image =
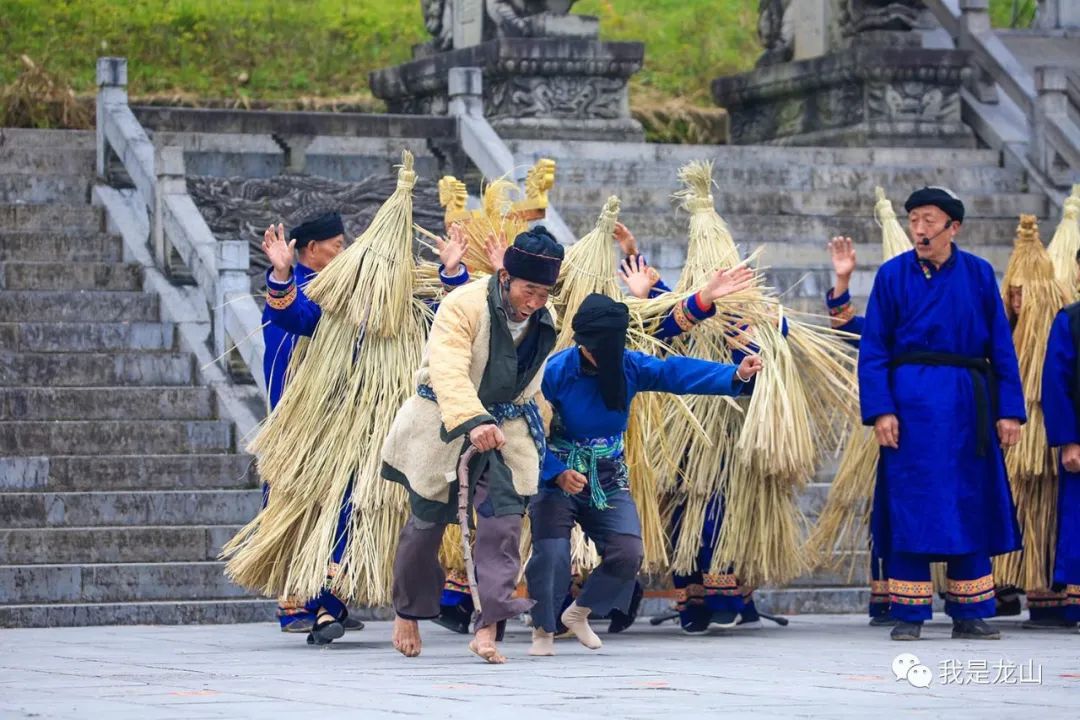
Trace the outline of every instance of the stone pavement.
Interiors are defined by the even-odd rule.
[[[875,715],[977,718],[1016,716],[1076,718],[1080,694],[1080,635],[1021,631],[1015,619],[998,621],[1004,636],[1001,642],[951,641],[943,618],[925,628],[922,643],[894,643],[887,640],[887,629],[868,627],[862,616],[796,616],[786,629],[769,624],[764,629],[686,638],[671,623],[655,629],[643,622],[619,636],[604,635],[604,649],[591,653],[573,641],[559,641],[556,658],[528,658],[528,629],[511,626],[505,646],[511,662],[501,667],[485,666],[465,651],[465,639],[426,622],[424,655],[409,661],[390,648],[390,623],[378,621],[323,650],[305,646],[303,636],[279,634],[273,625],[150,627],[146,626],[0,630],[0,718],[146,720],[222,718],[398,718],[403,717],[552,719],[575,716],[590,718],[652,718],[694,714],[707,718],[729,713],[759,717],[866,717]],[[892,675],[893,659],[901,652],[914,653],[929,669],[930,688],[919,688]]]

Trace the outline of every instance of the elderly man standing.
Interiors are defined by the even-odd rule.
[[[393,598],[395,611],[394,646],[407,657],[420,655],[421,643],[417,620],[436,618],[445,575],[437,556],[446,524],[456,521],[458,486],[455,470],[461,455],[471,445],[479,451],[469,465],[469,490],[477,518],[474,555],[480,612],[470,650],[491,664],[505,662],[496,645],[497,624],[530,609],[531,601],[513,598],[521,568],[519,545],[523,517],[530,497],[537,492],[540,464],[545,452],[544,428],[537,404],[545,363],[556,342],[554,317],[546,305],[562,264],[563,248],[542,226],[518,235],[503,257],[503,269],[486,281],[471,283],[448,296],[437,312],[417,377],[417,393],[400,408],[384,445],[382,475],[409,489],[410,515],[401,532],[394,565]]]
[[[859,380],[863,423],[873,426],[881,451],[871,525],[875,546],[885,555],[893,617],[898,621],[891,634],[893,640],[918,640],[923,622],[932,617],[931,561],[948,561],[946,611],[953,619],[952,638],[997,639],[1001,635],[982,619],[994,615],[994,588],[989,557],[1019,549],[1021,540],[1001,450],[1016,443],[1026,415],[1016,353],[991,264],[957,248],[954,242],[964,217],[964,204],[945,188],[927,187],[913,193],[905,204],[914,249],[886,262],[878,272],[868,304],[859,355]]]

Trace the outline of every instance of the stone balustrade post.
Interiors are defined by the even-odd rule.
[[[127,82],[127,60],[121,57],[98,57],[96,69],[96,85],[98,89],[96,99],[96,173],[98,177],[105,178],[108,158],[108,142],[106,136],[108,106],[118,104],[126,105],[128,101]]]

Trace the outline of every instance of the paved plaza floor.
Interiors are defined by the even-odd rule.
[[[672,623],[655,628],[642,621],[620,636],[602,635],[605,647],[592,653],[571,640],[556,642],[556,658],[528,658],[528,628],[511,626],[504,648],[511,661],[502,666],[486,666],[466,651],[466,638],[422,622],[425,646],[421,658],[404,659],[391,648],[389,622],[375,622],[326,648],[306,647],[303,636],[280,634],[273,625],[118,627],[0,630],[0,718],[144,720],[223,718],[447,718],[537,720],[571,717],[595,719],[747,716],[770,718],[811,717],[1080,718],[1080,635],[1021,630],[1016,620],[995,621],[1004,633],[1002,641],[953,641],[944,618],[926,626],[921,643],[890,642],[887,629],[867,627],[864,616],[796,616],[785,629],[771,624],[762,629],[687,638]]]

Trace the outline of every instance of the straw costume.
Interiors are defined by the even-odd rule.
[[[1048,252],[1055,271],[1055,277],[1073,293],[1080,292],[1080,279],[1076,276],[1075,259],[1080,249],[1080,202],[1080,183],[1072,186],[1071,195],[1064,201],[1063,216],[1048,247]]]
[[[1063,625],[1062,612],[1066,596],[1051,590],[1057,523],[1058,474],[1057,462],[1048,444],[1043,419],[1042,375],[1050,329],[1058,312],[1073,299],[1071,289],[1056,278],[1053,264],[1039,237],[1037,222],[1033,215],[1022,215],[1018,226],[1015,247],[1008,264],[1003,283],[1003,298],[1017,353],[1029,421],[1022,432],[1020,442],[1006,453],[1006,464],[1023,536],[1023,550],[994,558],[994,573],[996,586],[1018,587],[1026,589],[1030,617],[1027,627],[1053,627]]]
[[[702,434],[677,426],[668,438],[668,514],[674,546],[672,565],[681,623],[687,632],[705,632],[710,625],[733,626],[741,619],[753,624],[757,621],[751,587],[763,582],[783,584],[799,574],[804,567],[801,544],[804,522],[797,503],[797,493],[806,484],[823,454],[840,442],[829,426],[854,411],[856,400],[853,390],[854,363],[851,351],[836,332],[786,317],[773,293],[758,288],[749,300],[674,343],[676,350],[688,356],[720,362],[737,362],[748,353],[761,356],[764,365],[748,403],[735,405],[721,398],[691,397],[686,402],[706,432]],[[685,189],[678,194],[690,216],[690,238],[686,264],[676,290],[692,286],[715,267],[731,267],[742,261],[728,228],[715,209],[711,192],[711,163],[692,163],[679,171]]]

